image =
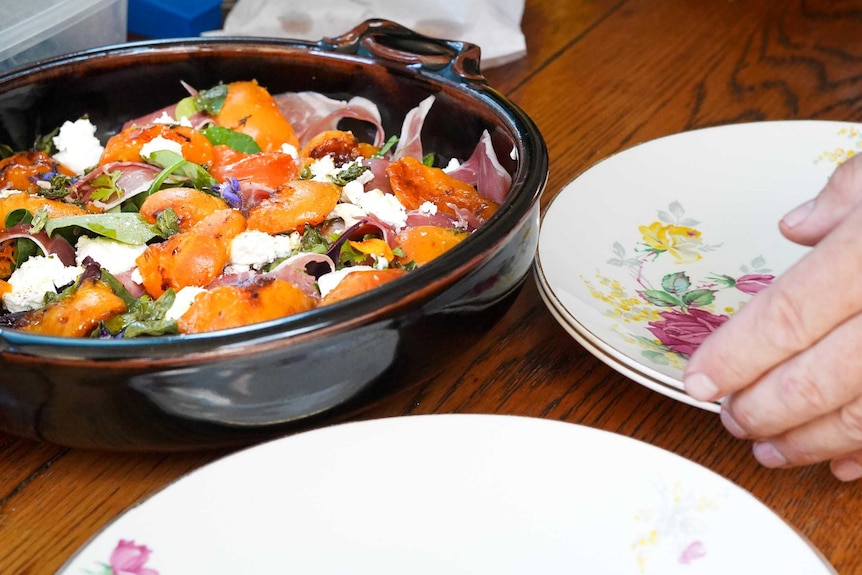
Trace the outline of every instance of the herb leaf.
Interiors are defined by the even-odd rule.
[[[107,172],[100,175],[92,180],[93,189],[90,195],[91,200],[104,202],[108,201],[113,196],[122,197],[123,191],[116,185],[122,174],[118,169],[111,172]]]
[[[384,145],[371,157],[375,159],[380,159],[384,158],[385,154],[398,142],[399,138],[393,135],[384,143]]]
[[[169,207],[161,211],[157,216],[156,227],[161,237],[168,238],[180,232],[179,225],[179,220],[178,216],[173,208]]]
[[[212,88],[205,90],[199,92],[194,98],[195,103],[199,111],[204,111],[210,115],[214,116],[219,114],[227,96],[228,86],[224,84],[220,84]]]
[[[261,152],[261,148],[251,136],[222,126],[210,126],[200,131],[214,145],[225,145],[239,152],[250,154],[255,154]]]
[[[332,182],[339,186],[343,186],[352,181],[360,177],[362,174],[370,169],[369,167],[358,163],[352,163],[334,175],[329,175]]]

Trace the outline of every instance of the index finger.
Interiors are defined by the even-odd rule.
[[[712,401],[750,385],[770,369],[813,344],[846,319],[858,313],[862,308],[862,237],[858,231],[862,226],[862,207],[858,207],[809,253],[746,304],[741,310],[706,339],[690,359],[683,377],[686,392],[694,398],[703,401]]]

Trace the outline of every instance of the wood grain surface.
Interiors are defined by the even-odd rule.
[[[862,1],[838,0],[588,0],[527,0],[523,23],[529,54],[511,65],[484,71],[489,83],[517,103],[535,120],[549,145],[551,177],[542,201],[544,206],[561,187],[599,159],[652,138],[696,128],[745,121],[808,118],[862,122]],[[750,445],[727,434],[714,414],[668,399],[621,376],[590,355],[563,331],[545,308],[531,277],[507,314],[479,340],[456,356],[442,359],[446,369],[431,380],[406,382],[317,424],[413,414],[464,412],[526,415],[585,424],[646,441],[708,467],[751,492],[818,547],[840,573],[862,573],[862,483],[841,484],[822,466],[779,471],[761,468],[750,455]],[[59,447],[0,434],[0,574],[51,574],[83,543],[122,511],[185,474],[230,452],[226,450],[167,454],[104,453]]]

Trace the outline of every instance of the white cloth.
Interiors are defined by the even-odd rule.
[[[443,39],[470,42],[481,47],[481,64],[483,68],[498,66],[526,55],[526,42],[520,26],[525,0],[442,0],[430,1],[390,0],[318,0],[300,4],[293,0],[237,0],[225,19],[224,28],[205,35],[257,36],[278,37],[314,41],[343,34],[367,19],[378,18],[390,20],[424,35]]]

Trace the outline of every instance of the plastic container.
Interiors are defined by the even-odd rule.
[[[127,6],[126,0],[2,0],[2,17],[0,21],[0,73],[46,58],[89,48],[120,43],[126,40]]]

